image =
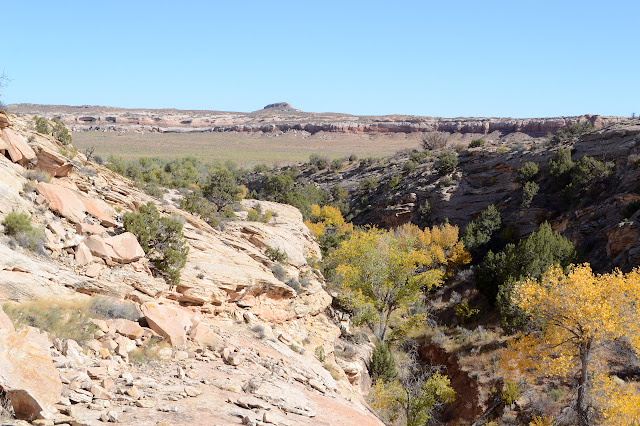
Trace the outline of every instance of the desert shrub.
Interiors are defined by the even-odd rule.
[[[253,171],[255,173],[263,173],[268,171],[270,167],[263,163],[261,163],[254,166]]]
[[[247,214],[247,220],[250,221],[258,222],[261,221],[261,215],[253,208],[249,210]]]
[[[126,213],[122,216],[125,230],[132,233],[137,237],[138,241],[157,271],[173,284],[179,284],[181,270],[185,265],[188,252],[188,247],[183,236],[183,226],[181,222],[174,218],[161,216],[154,204],[150,202],[144,205],[140,206],[139,213]]]
[[[86,312],[86,303],[75,300],[55,300],[48,299],[44,300],[15,304],[11,303],[3,305],[3,309],[13,322],[17,329],[25,328],[29,326],[37,328],[50,334],[53,339],[72,339],[82,345],[94,337],[96,329]]]
[[[340,201],[344,200],[347,196],[348,195],[348,191],[341,186],[340,185],[336,185],[331,188],[330,193],[334,201]]]
[[[272,267],[271,269],[274,276],[279,280],[283,282],[285,282],[288,275],[286,271],[281,263],[275,263]]]
[[[135,365],[142,365],[153,362],[157,362],[161,360],[160,354],[160,350],[164,348],[170,348],[170,344],[161,338],[154,336],[132,351],[128,353],[129,362]]]
[[[32,227],[29,216],[25,213],[22,213],[13,211],[8,214],[4,219],[3,224],[5,228],[5,233],[10,236],[13,236],[21,232],[27,232],[32,230]]]
[[[424,136],[421,143],[424,150],[434,150],[441,149],[447,146],[449,135],[444,132],[431,132]]]
[[[521,207],[526,208],[530,206],[534,197],[538,192],[539,186],[536,182],[528,181],[523,184],[522,191],[522,198]]]
[[[216,217],[214,209],[211,204],[203,195],[200,191],[195,190],[184,195],[179,204],[180,208],[198,216],[204,220],[213,227],[219,226],[220,222]]]
[[[285,282],[288,286],[295,290],[297,294],[300,294],[303,290],[303,289],[299,282],[295,277],[291,277]]]
[[[326,356],[325,351],[323,346],[320,345],[315,348],[314,353],[316,357],[320,362],[324,363],[326,360]]]
[[[132,321],[138,321],[141,315],[135,303],[104,296],[96,296],[91,299],[88,308],[88,313],[92,318],[111,319],[126,319]]]
[[[566,126],[556,131],[554,135],[550,137],[549,142],[554,145],[567,142],[577,138],[585,133],[593,130],[594,126],[590,123],[584,122],[586,123],[578,123]]]
[[[468,146],[470,148],[475,148],[484,146],[486,143],[487,142],[483,139],[475,139],[471,141]]]
[[[388,186],[390,189],[394,189],[398,187],[401,184],[402,180],[401,176],[397,175],[395,176],[393,176],[388,182]]]
[[[330,170],[334,172],[336,172],[340,171],[343,167],[343,160],[341,159],[335,159],[331,161]]]
[[[354,162],[358,160],[358,156],[356,154],[352,153],[349,157],[349,159],[348,157],[349,162]]]
[[[369,372],[374,384],[379,378],[385,382],[389,382],[395,379],[398,375],[396,363],[395,359],[388,346],[385,342],[378,340],[373,351],[369,367]]]
[[[33,117],[35,124],[35,128],[36,132],[43,134],[47,134],[47,135],[51,133],[51,127],[48,120],[43,117],[35,116]]]
[[[358,185],[358,191],[362,193],[372,192],[376,190],[378,188],[379,184],[379,183],[378,179],[372,176],[368,176],[361,180]]]
[[[454,311],[456,315],[459,319],[462,326],[466,325],[470,321],[472,320],[479,314],[480,310],[474,307],[470,307],[468,301],[464,301],[455,306]]]
[[[502,402],[506,405],[510,405],[515,403],[520,397],[521,393],[520,387],[519,387],[518,383],[511,381],[505,381],[503,388],[500,393],[500,398]]]
[[[50,174],[44,171],[38,170],[27,170],[24,174],[24,178],[38,182],[50,182],[52,178]]]
[[[310,155],[309,159],[309,163],[316,166],[320,171],[329,167],[330,163],[329,157],[313,153],[313,154]]]
[[[565,188],[565,194],[575,197],[593,185],[606,179],[611,175],[614,166],[613,163],[604,163],[591,157],[585,155],[579,160],[575,162],[569,173],[570,178],[570,182]]]
[[[33,227],[29,217],[26,213],[11,211],[5,218],[2,223],[4,227],[4,232],[12,238],[19,245],[28,249],[42,253],[44,252],[44,247],[45,237],[44,232],[41,228]]]
[[[523,183],[532,180],[536,176],[539,171],[539,167],[535,162],[527,161],[518,169],[517,174],[518,174],[517,178],[518,182]]]
[[[403,167],[403,171],[407,173],[411,173],[415,171],[417,169],[418,165],[418,163],[417,162],[413,160],[406,161]]]
[[[227,168],[221,168],[216,170],[215,170],[205,178],[205,182],[202,189],[203,195],[220,209],[232,203],[240,201],[241,188],[237,184],[233,175]]]
[[[437,171],[441,174],[451,173],[455,170],[458,165],[458,159],[456,154],[450,151],[448,151],[439,155],[435,166]]]
[[[52,120],[54,124],[53,126],[52,133],[53,137],[64,145],[68,145],[72,143],[72,138],[71,134],[68,129],[57,117]]]
[[[490,241],[493,233],[501,227],[501,220],[500,213],[494,205],[489,205],[481,214],[479,218],[470,222],[465,228],[461,238],[466,249],[471,250],[476,250]]]
[[[274,247],[267,246],[265,250],[265,255],[271,260],[275,262],[280,262],[282,263],[286,262],[288,258],[286,252],[276,249],[272,248]]]

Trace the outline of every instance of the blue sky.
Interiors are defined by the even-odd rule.
[[[342,112],[361,115],[404,114],[451,117],[462,116],[537,117],[580,114],[625,115],[640,113],[640,1],[347,1],[136,1],[114,1],[106,2],[9,1],[2,4],[2,41],[0,67],[11,80],[1,91],[4,103],[83,104],[128,107],[254,111],[269,103],[284,101],[310,112]]]

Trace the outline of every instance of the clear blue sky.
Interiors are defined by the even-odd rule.
[[[494,116],[535,117],[584,114],[623,115],[640,112],[640,1],[618,1],[320,1],[118,1],[102,2],[13,0],[2,3],[0,67],[11,80],[1,93],[4,103],[82,104],[130,107],[254,111],[271,102],[285,101],[305,111],[360,114],[406,114],[451,117],[462,116]]]

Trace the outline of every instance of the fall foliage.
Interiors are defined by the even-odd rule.
[[[640,270],[636,269],[626,274],[617,271],[607,274],[595,275],[589,265],[572,266],[567,274],[557,266],[552,267],[538,280],[531,278],[516,283],[513,292],[513,302],[528,315],[538,327],[532,332],[516,339],[502,355],[501,366],[508,373],[517,369],[528,380],[541,376],[578,377],[576,385],[577,393],[576,409],[580,425],[590,425],[596,420],[608,424],[640,424],[640,397],[631,386],[613,377],[608,377],[598,363],[604,344],[614,340],[626,341],[637,353],[640,348],[640,313],[637,308],[640,304]]]
[[[368,323],[379,339],[384,342],[392,314],[397,312],[404,320],[395,331],[399,333],[406,331],[407,327],[420,323],[425,314],[410,310],[422,299],[422,289],[428,290],[443,283],[443,279],[459,266],[470,262],[470,256],[458,238],[458,228],[447,224],[421,230],[416,225],[406,224],[394,230],[382,230],[374,227],[353,232],[350,237],[341,243],[331,256],[330,261],[336,265],[336,274],[344,292],[342,299],[344,305],[355,313],[352,321],[356,324]]]

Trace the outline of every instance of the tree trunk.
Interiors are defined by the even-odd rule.
[[[576,409],[580,426],[589,426],[589,416],[586,398],[589,385],[588,370],[590,359],[592,343],[591,339],[580,344],[580,353],[581,367],[578,390],[577,403]]]

